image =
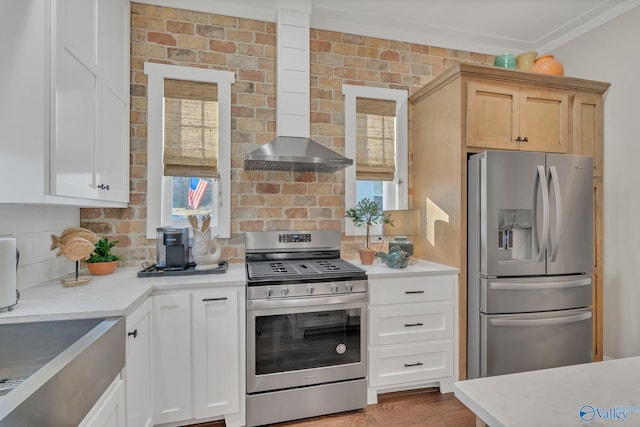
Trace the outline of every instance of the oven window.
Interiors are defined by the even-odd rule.
[[[256,373],[258,375],[354,363],[361,362],[360,346],[361,316],[361,308],[260,316],[256,317],[255,335]]]

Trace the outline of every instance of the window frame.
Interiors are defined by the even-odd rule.
[[[212,213],[217,220],[217,227],[213,225],[216,221],[212,222],[212,232],[222,238],[229,238],[231,229],[231,182],[231,86],[235,81],[235,72],[144,62],[144,73],[148,76],[147,93],[148,97],[147,174],[147,219],[146,234],[148,239],[156,239],[156,227],[181,225],[189,226],[188,221],[178,222],[170,220],[170,203],[166,203],[165,192],[170,190],[169,177],[163,177],[164,119],[164,79],[173,79],[218,84],[218,210]],[[169,213],[164,211],[169,207]]]
[[[356,98],[365,98],[395,101],[396,109],[395,146],[396,171],[393,181],[383,181],[384,205],[381,207],[385,210],[408,209],[408,92],[404,90],[343,84],[342,88],[345,105],[345,156],[354,159],[354,165],[345,169],[345,210],[355,206],[357,198],[356,161],[356,134],[357,130],[356,119]],[[351,219],[345,217],[345,235],[354,236],[366,235],[366,227],[355,227]],[[370,231],[371,235],[382,235],[382,224],[372,226]]]

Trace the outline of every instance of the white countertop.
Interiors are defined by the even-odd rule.
[[[640,426],[640,357],[627,358],[506,375],[482,378],[456,382],[454,386],[455,396],[491,427],[541,427],[604,426]]]
[[[246,277],[244,264],[230,264],[228,270],[224,273],[184,276],[175,276],[144,278],[137,278],[138,268],[119,268],[113,274],[104,276],[92,276],[86,271],[80,276],[89,276],[93,279],[86,285],[66,288],[60,280],[21,290],[20,300],[12,311],[4,311],[0,313],[0,324],[7,323],[116,316],[126,316],[132,312],[154,291],[200,288],[227,285],[246,285]]]
[[[351,262],[367,271],[368,278],[385,277],[392,275],[395,277],[406,277],[430,275],[443,274],[458,274],[460,270],[456,268],[424,260],[418,260],[413,264],[408,265],[406,268],[398,269],[391,268],[382,263],[378,258],[373,265],[363,265],[357,260],[348,260]]]
[[[245,263],[230,264],[226,273],[201,275],[137,278],[138,268],[119,268],[113,274],[105,276],[92,276],[92,281],[86,285],[67,288],[58,280],[22,290],[20,299],[13,311],[0,311],[0,324],[37,321],[117,316],[125,316],[131,313],[152,293],[182,289],[205,288],[213,286],[241,286],[246,285]],[[389,268],[378,260],[371,266],[361,265],[359,261],[348,260],[356,265],[365,269],[370,278],[383,277],[391,275],[398,277],[435,274],[458,274],[458,269],[422,260],[403,269]],[[90,274],[84,271],[83,276]]]

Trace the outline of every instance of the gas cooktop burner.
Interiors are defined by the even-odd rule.
[[[364,270],[341,259],[333,259],[331,260],[306,260],[260,261],[247,263],[247,267],[250,280],[262,280],[274,278],[283,279],[295,278],[302,279],[307,279],[319,277],[334,277],[343,275],[347,276],[364,273]]]

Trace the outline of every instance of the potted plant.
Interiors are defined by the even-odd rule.
[[[85,261],[90,272],[94,275],[104,275],[113,273],[117,266],[117,262],[122,259],[118,256],[111,253],[111,249],[117,245],[119,241],[109,241],[107,237],[104,237],[96,242],[94,250],[90,257]]]
[[[370,226],[383,223],[393,225],[393,222],[390,216],[384,214],[379,203],[367,198],[360,199],[355,207],[347,210],[345,216],[351,219],[356,227],[366,226],[366,235],[365,248],[360,248],[359,252],[362,264],[369,265],[373,263],[376,251],[369,248],[370,238]]]

